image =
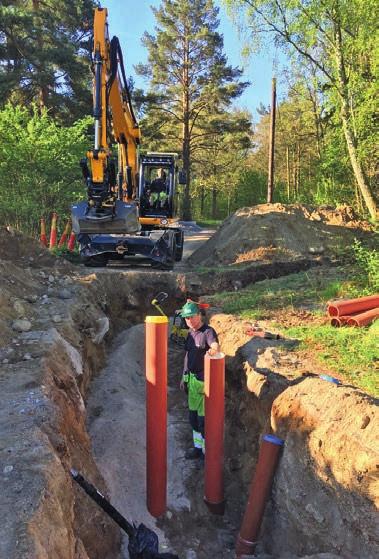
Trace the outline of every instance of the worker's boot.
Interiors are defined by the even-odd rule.
[[[188,459],[195,459],[202,458],[203,454],[202,449],[194,447],[192,447],[185,452],[185,458]]]

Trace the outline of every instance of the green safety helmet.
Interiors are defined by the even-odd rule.
[[[186,318],[188,318],[199,314],[200,312],[199,306],[194,302],[187,302],[182,308],[179,313],[181,317]]]

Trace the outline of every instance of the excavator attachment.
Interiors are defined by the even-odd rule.
[[[134,203],[127,203],[120,200],[116,200],[114,205],[108,208],[107,207],[99,209],[89,206],[87,201],[79,202],[72,206],[72,228],[76,235],[83,234],[93,235],[104,233],[105,230],[107,234],[134,234],[140,231],[139,215],[138,206]]]

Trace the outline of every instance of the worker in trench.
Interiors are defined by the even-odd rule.
[[[184,318],[189,329],[185,344],[185,355],[183,372],[180,384],[180,389],[185,391],[188,395],[189,419],[193,432],[193,447],[187,450],[185,457],[189,459],[203,458],[205,451],[205,412],[204,389],[204,357],[206,353],[212,356],[217,354],[220,350],[216,331],[210,326],[205,323],[199,307],[195,302],[189,301],[183,307],[180,312],[180,316]]]

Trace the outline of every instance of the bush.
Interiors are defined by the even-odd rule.
[[[375,293],[379,291],[379,252],[368,248],[364,247],[360,241],[356,240],[355,241],[352,247],[354,256],[361,273],[361,279],[367,286],[369,290]]]
[[[62,127],[50,117],[47,110],[40,115],[35,107],[31,110],[20,106],[13,107],[9,103],[0,113],[0,135],[2,139],[0,146],[0,225],[11,225],[28,234],[36,234],[40,217],[49,218],[52,211],[57,211],[61,218],[68,218],[70,214],[70,205],[77,200],[84,197],[85,193],[79,163],[89,146],[89,140],[86,134],[91,120],[90,116],[69,127]]]

